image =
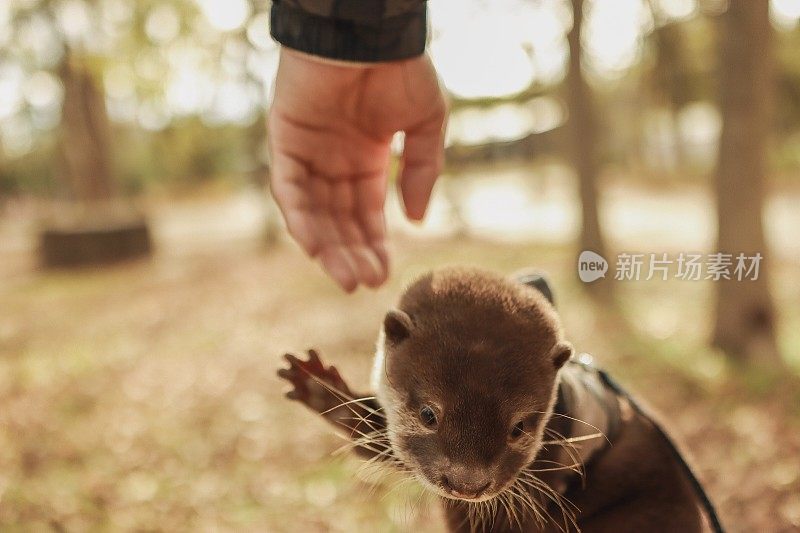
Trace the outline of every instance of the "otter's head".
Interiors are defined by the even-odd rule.
[[[386,314],[379,342],[374,378],[386,413],[391,445],[398,458],[406,464],[428,488],[445,497],[477,501],[490,499],[510,486],[525,466],[533,460],[541,445],[543,432],[555,400],[557,371],[571,356],[571,346],[563,340],[558,318],[550,303],[535,289],[480,270],[448,269],[434,272],[419,279],[402,296],[398,307]]]

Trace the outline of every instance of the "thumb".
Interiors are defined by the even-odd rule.
[[[399,185],[405,211],[408,218],[417,221],[421,220],[424,216],[434,184],[443,167],[444,155],[444,130],[442,120],[438,117],[417,129],[406,132]]]

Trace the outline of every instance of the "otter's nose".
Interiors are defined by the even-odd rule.
[[[442,486],[452,495],[457,498],[468,499],[479,497],[489,486],[491,482],[489,481],[484,482],[481,480],[476,481],[455,476],[451,474],[450,476],[446,475],[442,475],[441,480]]]

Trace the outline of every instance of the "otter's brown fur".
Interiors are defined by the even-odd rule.
[[[326,367],[312,350],[307,362],[289,355],[290,368],[279,373],[296,386],[289,395],[319,412],[354,439],[356,452],[363,456],[385,460],[413,472],[418,481],[443,498],[446,519],[451,531],[518,532],[580,531],[589,532],[699,532],[703,528],[695,494],[651,422],[638,414],[622,399],[618,400],[619,423],[612,446],[594,448],[582,480],[570,476],[565,463],[584,459],[580,451],[585,434],[567,414],[553,412],[559,385],[569,382],[575,365],[565,365],[572,352],[552,305],[537,290],[485,271],[474,269],[441,269],[420,278],[401,296],[397,308],[387,313],[381,331],[373,376],[378,393],[373,400],[353,393],[333,367]],[[541,464],[559,464],[565,468],[541,468]],[[476,520],[475,508],[483,509]]]

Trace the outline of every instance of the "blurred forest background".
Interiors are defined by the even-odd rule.
[[[340,443],[321,422],[283,400],[276,373],[282,352],[316,346],[365,389],[374,337],[385,310],[412,276],[441,264],[468,263],[507,272],[533,265],[551,272],[568,336],[659,410],[687,449],[731,531],[796,531],[800,526],[800,57],[800,1],[790,0],[430,0],[431,56],[452,99],[445,170],[425,224],[414,227],[403,220],[394,194],[387,201],[395,270],[387,287],[346,297],[286,238],[276,209],[264,188],[269,172],[264,119],[279,53],[269,36],[268,0],[6,0],[0,3],[0,531],[442,531],[437,506],[412,485],[359,479],[356,460],[330,455]],[[596,250],[612,262],[617,253],[760,252],[765,257],[758,282],[653,281],[579,283],[576,274],[577,253]]]

